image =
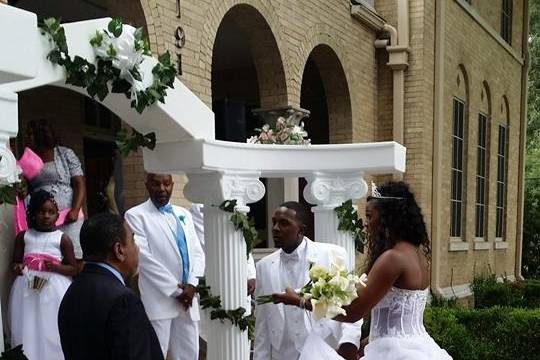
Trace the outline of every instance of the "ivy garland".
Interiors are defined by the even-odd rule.
[[[247,258],[249,255],[252,251],[255,245],[259,242],[258,233],[254,225],[254,219],[249,219],[247,215],[243,213],[236,210],[237,200],[226,200],[220,206],[219,204],[219,209],[226,212],[232,213],[230,220],[234,226],[236,231],[241,230],[246,244]]]
[[[16,203],[16,189],[15,185],[11,184],[13,185],[8,185],[0,186],[0,204],[6,204],[15,205]]]
[[[210,287],[206,283],[205,278],[200,278],[198,287],[197,288],[200,298],[200,304],[203,309],[212,309],[210,312],[210,320],[218,319],[223,323],[225,319],[230,320],[233,325],[238,327],[243,331],[247,330],[249,339],[254,340],[255,318],[253,314],[245,316],[246,309],[242,307],[232,310],[226,310],[222,308],[220,296],[212,296]]]
[[[66,83],[86,89],[89,96],[103,101],[109,93],[123,93],[131,102],[131,107],[140,113],[158,101],[164,103],[167,88],[172,88],[177,72],[171,61],[169,51],[158,57],[158,63],[152,68],[153,80],[150,86],[143,88],[142,83],[142,78],[139,67],[144,55],[151,55],[149,43],[144,37],[142,28],[137,28],[132,37],[128,36],[122,39],[123,27],[122,21],[116,18],[110,21],[106,30],[98,31],[89,41],[96,53],[97,62],[94,64],[79,56],[71,57],[69,53],[64,29],[56,18],[48,18],[39,22],[39,27],[43,35],[47,35],[53,47],[46,57],[50,62],[64,67],[66,72]],[[155,145],[155,132],[144,135],[133,130],[132,134],[119,133],[116,141],[122,153],[127,156],[131,151],[136,151],[139,146],[153,149]],[[126,41],[132,41],[127,50],[123,48],[123,53],[113,45],[118,42],[125,46]]]
[[[53,48],[46,57],[53,63],[63,66],[66,71],[66,83],[86,89],[89,95],[93,98],[98,97],[100,101],[104,100],[109,93],[124,93],[127,98],[131,100],[131,105],[139,114],[157,101],[164,102],[167,87],[172,88],[176,74],[176,70],[172,63],[168,51],[158,57],[158,62],[152,70],[153,82],[147,89],[132,89],[132,85],[122,73],[121,69],[113,64],[117,59],[118,51],[108,39],[117,40],[123,33],[123,22],[117,18],[110,21],[107,30],[97,31],[95,36],[89,41],[97,53],[97,62],[96,66],[80,56],[75,56],[72,60],[68,50],[64,29],[56,18],[48,18],[38,23],[43,35],[47,35],[53,44]],[[143,28],[138,28],[133,35],[134,39],[133,46],[135,51],[131,51],[130,54],[151,55],[148,41],[144,39]],[[141,81],[142,77],[138,67],[139,63],[135,62],[128,72],[136,81]],[[108,45],[105,55],[98,51],[103,44]]]
[[[366,242],[366,236],[362,219],[358,217],[358,214],[352,203],[352,200],[348,200],[341,205],[335,208],[339,221],[338,230],[342,231],[347,232],[351,235],[354,240],[355,246],[356,251],[363,253]]]
[[[156,136],[154,132],[144,135],[131,128],[131,135],[126,130],[122,129],[117,134],[115,142],[121,154],[126,157],[132,152],[136,152],[139,147],[145,147],[151,150],[155,149],[156,143]]]

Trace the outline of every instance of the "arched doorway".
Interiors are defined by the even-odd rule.
[[[263,125],[262,120],[251,112],[255,109],[268,108],[286,105],[287,93],[283,65],[275,38],[268,23],[258,10],[251,6],[242,4],[232,7],[224,16],[218,29],[213,48],[211,80],[212,88],[212,107],[215,114],[216,139],[230,141],[243,142],[254,133],[254,129]],[[251,214],[254,218],[262,240],[258,247],[268,247],[267,217],[268,198],[266,194],[259,202],[251,205]],[[270,181],[262,180],[271,188]]]
[[[343,68],[339,59],[333,49],[326,45],[318,45],[311,52],[306,62],[302,78],[300,107],[310,111],[310,116],[305,122],[305,127],[313,144],[352,143],[352,115],[348,85]],[[304,199],[303,191],[307,181],[302,177],[299,181],[300,201],[306,206],[312,206]],[[313,215],[310,211],[311,223],[308,229],[313,229]],[[315,234],[309,232],[307,235],[314,239]]]
[[[352,116],[351,103],[348,84],[340,59],[330,46],[322,44],[315,47],[310,54],[306,62],[302,79],[301,95],[300,99],[301,107],[310,111],[310,116],[305,125],[313,144],[324,144],[347,143],[352,142]]]

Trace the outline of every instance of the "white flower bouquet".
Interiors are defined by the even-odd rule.
[[[349,305],[357,296],[357,284],[366,285],[367,280],[367,276],[364,274],[360,277],[353,273],[348,273],[343,265],[333,261],[329,269],[319,265],[312,266],[309,272],[310,282],[300,290],[299,295],[305,299],[310,301],[312,306],[314,319],[319,320],[323,318],[331,319],[339,315],[347,315],[343,307]]]
[[[319,320],[323,318],[332,319],[339,315],[346,315],[346,311],[342,307],[349,305],[357,296],[357,285],[367,286],[367,275],[363,274],[359,276],[353,273],[349,273],[344,265],[344,261],[338,257],[328,268],[311,263],[309,274],[310,281],[306,285],[296,292],[304,299],[311,301],[313,316],[315,320]],[[259,305],[273,302],[273,295],[267,295],[256,298]]]

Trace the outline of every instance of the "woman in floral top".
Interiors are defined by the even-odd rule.
[[[41,190],[46,190],[53,195],[60,211],[60,215],[57,223],[58,229],[65,233],[72,240],[76,258],[82,260],[82,251],[79,239],[79,234],[84,218],[82,210],[86,192],[86,186],[83,171],[79,159],[71,149],[59,145],[50,126],[46,120],[41,119],[29,121],[27,128],[26,137],[27,146],[31,149],[43,160],[44,166],[37,176],[29,181],[29,189],[31,193]]]

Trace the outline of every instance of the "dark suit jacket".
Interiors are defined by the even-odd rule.
[[[70,286],[65,295],[60,306],[58,320],[61,343],[66,360],[163,360],[163,355],[156,335],[147,317],[142,303],[132,290],[126,287],[109,270],[94,264],[86,264],[83,270]]]

